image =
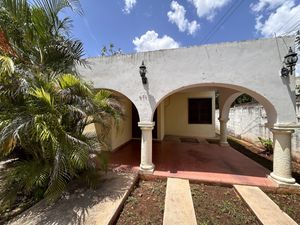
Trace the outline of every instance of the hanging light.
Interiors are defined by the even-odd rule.
[[[295,68],[296,64],[298,60],[298,58],[297,53],[293,51],[291,47],[289,47],[289,49],[288,54],[284,57],[284,61],[285,67],[284,66],[281,70],[281,76],[286,77],[289,75],[293,75],[293,72]]]
[[[142,64],[139,68],[140,75],[142,79],[142,83],[145,84],[147,84],[147,76],[146,78],[147,69],[144,63],[144,61],[142,61]]]

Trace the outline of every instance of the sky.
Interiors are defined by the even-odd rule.
[[[291,34],[296,30],[300,28],[300,0],[81,0],[81,4],[84,12],[82,16],[68,11],[63,14],[73,19],[72,36],[83,41],[86,52],[86,57],[100,56],[102,47],[113,43],[116,49],[120,48],[123,53],[129,53],[190,46],[231,41],[245,40],[270,37]]]

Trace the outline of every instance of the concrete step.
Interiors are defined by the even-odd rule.
[[[165,202],[165,208],[164,212],[163,225],[197,225],[195,213],[191,193],[190,186],[188,180],[173,178],[168,178],[167,183],[166,195]]]
[[[249,186],[234,185],[234,187],[240,195],[248,205],[258,218],[261,222],[262,224],[267,225],[297,225],[297,223],[292,219],[284,212],[280,209],[278,205],[273,202],[262,190],[257,187]]]

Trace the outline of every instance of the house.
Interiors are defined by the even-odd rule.
[[[294,48],[294,36],[257,40],[216,44],[139,53],[128,55],[118,55],[110,57],[98,57],[88,59],[89,67],[78,67],[80,74],[87,80],[92,81],[96,88],[102,88],[111,90],[122,97],[125,110],[125,119],[119,127],[112,130],[110,136],[112,149],[118,148],[133,138],[141,138],[141,156],[140,171],[151,173],[156,168],[152,162],[152,139],[164,140],[165,135],[215,137],[215,96],[218,91],[219,99],[220,145],[227,145],[226,128],[231,104],[237,97],[244,93],[250,95],[263,105],[267,115],[267,127],[272,131],[274,139],[274,167],[271,177],[279,183],[294,184],[295,180],[291,175],[291,135],[299,125],[296,117],[295,106],[295,75],[281,76],[281,69],[283,65],[283,58],[288,52],[287,46]]]

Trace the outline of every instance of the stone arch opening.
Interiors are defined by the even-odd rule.
[[[270,124],[270,120],[269,122],[268,119],[266,110],[262,104],[254,98],[245,94],[245,93],[238,92],[225,97],[225,102],[222,98],[220,108],[216,110],[216,117],[218,117],[219,122],[216,122],[216,130],[221,133],[225,132],[224,137],[220,136],[220,141],[227,144],[227,140],[226,136],[229,135],[251,142],[253,144],[260,146],[260,138],[267,140],[272,138],[272,133],[270,128],[272,128],[274,123]],[[240,100],[237,103],[236,100]]]
[[[120,103],[122,107],[123,114],[123,118],[119,122],[118,124],[113,124],[110,130],[106,136],[107,148],[112,151],[116,150],[120,148],[125,145],[133,139],[136,138],[140,138],[141,133],[139,127],[136,125],[139,121],[139,113],[137,108],[135,104],[129,97],[122,93],[118,91],[111,89],[103,88],[103,90],[107,90],[111,92],[116,96]],[[96,124],[95,124],[97,135],[100,136],[102,131],[98,129]]]
[[[264,170],[258,170],[254,172],[257,168],[253,165],[251,160],[245,157],[241,157],[238,161],[240,160],[253,169],[250,170],[244,170],[240,168],[241,164],[235,164],[236,160],[231,160],[236,157],[238,158],[241,156],[236,151],[226,151],[222,144],[220,136],[216,136],[215,128],[217,116],[214,107],[215,93],[217,89],[224,98],[221,107],[223,111],[220,117],[228,117],[231,105],[234,100],[244,92],[255,99],[267,109],[265,114],[268,114],[268,123],[272,124],[276,123],[277,116],[277,112],[274,105],[270,101],[261,94],[243,87],[228,84],[214,83],[204,83],[181,87],[168,92],[158,101],[154,110],[158,110],[158,115],[164,115],[164,123],[158,125],[163,128],[161,139],[163,142],[159,145],[154,143],[153,154],[153,162],[159,172],[157,173],[168,175],[177,171],[185,171],[188,177],[190,173],[206,173],[220,175],[220,179],[225,179],[223,175],[228,174],[234,177],[244,176],[253,177],[265,178],[268,171]],[[192,125],[186,124],[192,127],[190,130],[186,129],[181,121],[188,123],[188,98],[211,98],[214,103],[212,105],[212,117],[211,124]],[[170,122],[180,124],[174,128],[172,133],[166,120],[170,120],[170,117],[174,119]],[[175,101],[181,102],[182,104],[169,110],[167,109]],[[166,135],[175,136],[170,139],[166,139]],[[186,114],[182,114],[182,110],[185,110]],[[152,156],[152,151],[147,152]],[[234,173],[230,168],[235,168]],[[209,164],[208,162],[219,162]],[[225,165],[229,165],[223,167],[218,165]],[[183,132],[179,132],[180,128]],[[161,120],[158,117],[158,122]]]
[[[229,92],[229,94],[227,93],[229,99],[228,100],[225,104],[226,108],[226,111],[224,108],[223,115],[227,114],[232,102],[229,101],[234,101],[239,94],[238,93],[242,94],[244,93],[250,96],[260,103],[264,108],[266,112],[268,120],[268,126],[271,127],[277,122],[277,111],[275,107],[272,103],[271,100],[267,99],[262,93],[259,93],[254,90],[249,89],[245,87],[230,84],[220,83],[202,83],[198,84],[194,84],[177,88],[178,89],[171,90],[161,97],[157,103],[155,107],[156,110],[160,104],[167,98],[173,94],[182,91],[190,89],[197,88],[216,90],[222,90],[226,92]],[[234,97],[230,95],[235,94]],[[154,113],[153,115],[152,113],[152,119],[153,117]]]

